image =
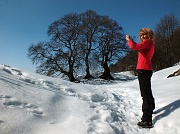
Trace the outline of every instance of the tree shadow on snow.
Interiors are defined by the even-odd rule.
[[[180,108],[180,99],[178,100],[177,100],[173,102],[168,105],[161,108],[155,111],[154,110],[154,114],[159,114],[157,115],[156,115],[154,119],[153,120],[154,124],[159,120],[164,117],[168,116],[172,111],[173,113],[176,109]]]

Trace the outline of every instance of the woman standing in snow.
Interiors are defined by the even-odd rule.
[[[132,40],[130,36],[128,35],[126,35],[126,37],[127,43],[132,50],[138,50],[138,62],[136,68],[138,72],[138,76],[139,84],[141,95],[143,100],[142,109],[143,114],[141,120],[137,125],[138,125],[144,128],[149,128],[153,127],[152,122],[152,117],[153,111],[155,108],[154,98],[152,94],[151,86],[152,68],[151,60],[153,56],[154,52],[154,35],[152,30],[148,28],[143,28],[139,31],[139,35],[140,43],[138,44]]]

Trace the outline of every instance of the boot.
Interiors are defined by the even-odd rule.
[[[153,126],[152,121],[147,122],[145,121],[140,121],[142,122],[138,122],[137,125],[143,128],[152,128]]]

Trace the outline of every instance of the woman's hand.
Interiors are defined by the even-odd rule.
[[[126,35],[126,39],[127,41],[131,40],[131,39],[130,35]]]

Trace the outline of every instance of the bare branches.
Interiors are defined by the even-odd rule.
[[[127,47],[124,38],[124,33],[122,27],[119,26],[117,22],[110,19],[106,16],[102,16],[91,10],[89,10],[81,14],[68,14],[60,19],[53,22],[49,27],[47,33],[50,38],[50,42],[42,42],[37,44],[33,44],[29,47],[28,56],[34,64],[38,64],[39,66],[37,71],[39,73],[52,76],[52,75],[56,75],[60,73],[63,73],[69,77],[70,81],[75,81],[74,72],[79,72],[86,69],[86,78],[92,78],[90,71],[91,70],[95,71],[96,69],[103,68],[105,73],[109,75],[110,73],[109,65],[120,57],[126,54]]]
[[[176,47],[179,46],[179,40],[177,39],[180,31],[177,29],[180,29],[180,22],[177,17],[173,14],[172,13],[168,15],[166,15],[160,19],[160,22],[157,26],[155,30],[156,45],[155,54],[153,61],[154,64],[156,65],[155,68],[157,70],[171,66],[176,63],[180,61],[180,54],[179,56],[180,47]]]

